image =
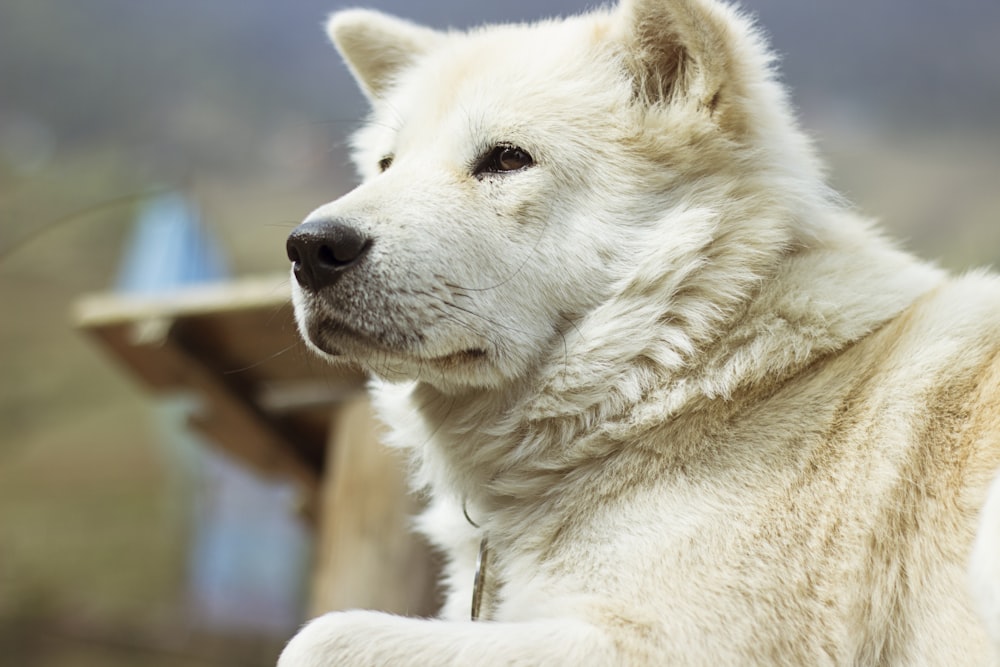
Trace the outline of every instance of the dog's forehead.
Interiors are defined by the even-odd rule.
[[[571,21],[483,27],[469,32],[453,34],[444,48],[428,54],[402,76],[381,109],[385,121],[404,135],[410,132],[421,133],[457,120],[475,130],[478,123],[484,131],[538,121],[537,114],[544,110],[549,113],[592,111],[596,113],[604,96],[620,81],[620,74],[608,54],[605,16],[595,15]]]

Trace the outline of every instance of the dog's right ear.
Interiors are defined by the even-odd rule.
[[[617,15],[618,36],[625,49],[628,64],[635,78],[637,96],[651,104],[685,100],[693,102],[703,111],[714,117],[720,125],[734,127],[739,123],[738,103],[745,93],[740,62],[742,42],[752,43],[752,30],[733,8],[715,0],[619,0]]]
[[[420,56],[434,49],[444,38],[444,34],[373,10],[351,9],[333,13],[327,23],[327,33],[345,61],[362,90],[371,101],[380,97],[392,83],[400,72],[410,66]]]

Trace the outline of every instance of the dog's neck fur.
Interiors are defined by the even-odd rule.
[[[444,394],[428,383],[382,387],[382,413],[390,421],[423,422],[426,436],[418,445],[419,483],[487,512],[542,493],[559,476],[624,444],[615,434],[635,434],[679,416],[700,402],[727,400],[746,388],[779,385],[821,356],[832,354],[877,329],[943,280],[941,272],[897,250],[846,209],[817,226],[809,243],[788,241],[762,258],[755,272],[745,264],[728,266],[724,254],[691,264],[690,272],[637,271],[601,306],[563,333],[550,358],[536,374],[500,390],[480,390],[458,395]],[[716,290],[713,303],[722,289],[729,290],[728,308],[705,310],[704,290]],[[663,306],[650,312],[649,303]]]

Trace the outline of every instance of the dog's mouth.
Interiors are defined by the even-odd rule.
[[[395,336],[391,337],[369,334],[341,321],[330,318],[311,318],[306,328],[309,342],[320,351],[329,357],[363,364],[381,358],[412,362],[416,364],[431,366],[438,370],[448,370],[462,367],[486,360],[488,356],[487,350],[480,348],[469,348],[442,355],[424,355],[413,349],[420,340],[420,336]]]
[[[487,359],[487,353],[484,349],[473,348],[443,356],[432,358],[428,361],[434,365],[434,366],[445,370],[475,363]]]
[[[376,337],[363,332],[344,322],[331,318],[311,315],[306,320],[307,324],[304,332],[310,343],[323,353],[333,357],[352,357],[366,350],[370,353],[376,351],[386,351],[387,346]]]

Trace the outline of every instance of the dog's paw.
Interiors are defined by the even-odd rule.
[[[311,621],[301,629],[288,643],[282,652],[277,663],[277,667],[320,667],[323,663],[323,633],[320,629],[324,616]]]
[[[289,641],[279,658],[277,667],[328,667],[335,665],[346,667],[366,664],[365,648],[374,638],[365,638],[370,634],[374,619],[379,614],[363,611],[350,611],[325,614],[309,622]]]

